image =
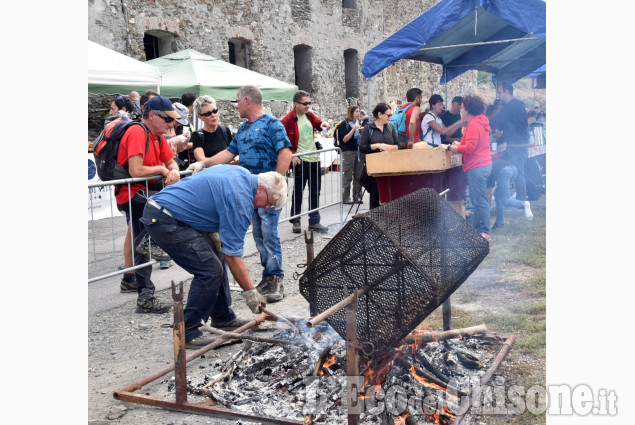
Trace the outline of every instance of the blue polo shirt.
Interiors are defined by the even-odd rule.
[[[242,257],[243,253],[245,235],[251,223],[254,209],[253,201],[256,194],[258,184],[256,175],[252,175],[248,170],[239,166],[221,164],[203,170],[175,184],[166,187],[152,197],[160,206],[164,207],[172,214],[173,218],[201,232],[219,232],[223,246],[222,250],[225,255]],[[173,236],[178,239],[178,229]]]
[[[291,144],[288,137],[285,129],[281,122],[275,117],[269,114],[263,114],[253,122],[246,121],[239,128],[234,138],[226,150],[235,155],[239,155],[239,165],[247,169],[253,174],[257,174],[270,171],[275,171],[278,158],[278,151],[283,148],[291,148]]]

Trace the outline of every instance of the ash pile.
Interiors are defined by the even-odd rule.
[[[348,413],[345,341],[326,323],[310,328],[298,321],[297,330],[285,329],[253,333],[289,343],[281,344],[245,341],[231,358],[209,362],[214,372],[203,372],[202,368],[188,374],[188,392],[196,403],[206,402],[234,410],[265,417],[295,419],[304,424],[327,424],[332,425],[346,423]],[[486,333],[485,326],[479,326],[474,335],[461,337],[460,331],[455,331],[453,339],[439,338],[432,332],[418,328],[404,340],[403,344],[389,351],[375,361],[368,361],[360,365],[358,402],[361,407],[360,424],[398,424],[449,423],[466,410],[468,395],[481,378],[494,357],[502,339]],[[174,396],[174,380],[167,380],[162,383],[168,387],[165,396]]]

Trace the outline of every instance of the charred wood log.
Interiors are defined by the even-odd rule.
[[[405,337],[404,342],[408,344],[419,343],[436,342],[448,339],[457,338],[460,336],[471,336],[487,333],[486,325],[482,324],[480,325],[461,329],[457,329],[434,333],[421,334],[411,333]]]
[[[426,355],[420,352],[417,356],[418,359],[420,359],[422,365],[435,376],[447,384],[450,380],[446,375],[441,372],[428,360]]]
[[[470,354],[457,349],[457,348],[453,347],[446,341],[444,341],[443,344],[446,349],[454,353],[463,366],[469,369],[481,369],[484,367],[478,358]]]
[[[298,345],[297,343],[290,341],[276,339],[263,337],[259,337],[251,335],[246,335],[238,333],[224,331],[210,326],[201,321],[202,325],[198,330],[206,331],[215,334],[219,335],[224,338],[233,339],[239,339],[252,341],[257,342],[263,342],[272,344],[285,345]]]
[[[448,383],[441,380],[426,370],[422,368],[417,365],[411,364],[404,359],[400,358],[395,361],[395,363],[408,371],[412,366],[417,375],[453,394],[457,394],[463,396],[467,396],[468,394],[452,386],[448,385]]]

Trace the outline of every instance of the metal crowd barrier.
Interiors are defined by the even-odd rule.
[[[88,188],[90,200],[90,211],[88,247],[89,251],[88,283],[108,278],[157,263],[154,259],[142,264],[134,264],[134,239],[136,235],[131,235],[131,245],[133,256],[133,267],[119,269],[120,265],[124,263],[123,248],[122,244],[116,244],[116,240],[125,236],[127,230],[125,215],[118,212],[114,198],[114,185],[124,185],[121,190],[127,190],[131,184],[143,182],[149,191],[148,181],[153,180],[162,181],[162,176],[157,176],[124,179],[104,182],[89,183]],[[292,155],[296,158],[302,158],[312,154],[320,154],[320,171],[321,187],[317,209],[309,210],[309,190],[311,181],[307,182],[303,192],[302,207],[300,213],[291,216],[291,201],[294,191],[295,174],[292,167],[287,174],[288,191],[287,202],[278,222],[286,222],[295,218],[307,215],[312,212],[339,205],[340,226],[343,222],[341,150],[337,148],[327,148],[321,150]],[[90,195],[98,190],[110,206],[110,217],[102,219],[95,219],[93,213],[93,199]],[[191,171],[183,171],[179,174],[183,177],[191,174]],[[148,244],[152,246],[151,237]],[[131,200],[128,207],[131,208]],[[251,228],[248,233],[252,232]]]
[[[305,216],[312,212],[317,211],[340,204],[340,224],[343,224],[342,183],[341,150],[334,147],[320,150],[304,152],[300,154],[294,154],[292,158],[297,158],[301,160],[308,156],[320,154],[320,191],[318,199],[318,207],[313,209],[309,209],[310,190],[313,176],[309,175],[302,193],[301,211],[297,214],[292,214],[292,197],[294,196],[296,177],[300,178],[304,182],[304,175],[296,176],[292,160],[290,169],[287,175],[288,193],[287,201],[285,205],[283,213],[281,213],[279,223],[286,222],[299,217]]]

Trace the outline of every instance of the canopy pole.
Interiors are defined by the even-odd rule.
[[[443,73],[445,74],[444,79],[445,97],[445,104],[447,105],[449,104],[448,91],[447,71],[447,69],[444,65],[443,69]]]
[[[368,79],[367,82],[367,105],[368,103],[367,110],[367,115],[369,118],[370,121],[371,108],[371,104],[370,85],[370,79]]]

